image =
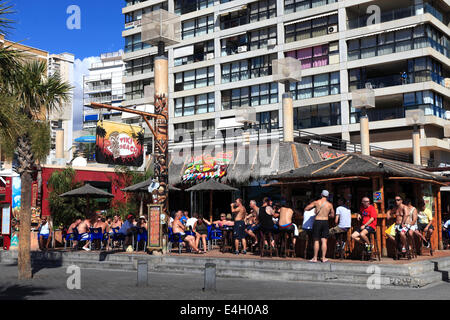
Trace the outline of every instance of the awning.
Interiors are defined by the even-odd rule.
[[[283,25],[285,26],[293,24],[302,22],[316,19],[339,14],[335,11],[333,12],[331,12],[320,15],[318,15],[294,21],[286,23]]]
[[[245,126],[241,123],[237,122],[235,117],[227,119],[221,119],[217,128],[215,129],[221,130],[219,129],[233,128],[241,127]]]
[[[403,26],[405,27],[393,28],[389,29],[375,32],[362,35],[359,35],[354,37],[350,37],[345,40],[353,40],[376,35],[391,32],[397,31],[405,29],[413,28],[421,24],[412,24],[414,25]]]
[[[237,12],[238,11],[247,9],[247,5],[239,5],[241,6],[232,7],[228,9],[225,9],[219,12],[220,17],[221,16],[226,15],[233,12]]]
[[[75,142],[80,143],[96,143],[96,136],[85,136],[75,139]]]

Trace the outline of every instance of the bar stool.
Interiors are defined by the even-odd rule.
[[[310,249],[310,243],[312,246],[312,229],[304,229],[305,235],[305,242],[304,255],[304,259],[308,259],[307,253],[308,255],[308,249]]]
[[[369,254],[364,248],[362,254],[362,258],[363,262],[367,258],[368,261],[374,260],[373,258],[374,254],[378,260],[379,261],[381,261],[381,256],[376,235],[376,232],[372,233],[371,232],[368,236],[370,242],[369,243],[371,250]]]
[[[348,252],[347,252],[349,248],[348,243],[349,243],[348,238],[349,238],[350,229],[349,231],[335,234],[336,242],[335,248],[334,251],[334,257],[338,256],[340,260],[345,259]]]
[[[278,251],[276,247],[272,247],[272,240],[274,240],[272,231],[266,231],[260,230],[260,246],[259,244],[260,250],[260,257],[263,257],[265,253],[269,253],[271,258],[273,255],[274,250],[276,255],[278,256]],[[266,240],[268,244],[267,248],[264,244]]]
[[[430,248],[424,248],[423,246],[422,239],[419,239],[420,245],[418,250],[420,255],[424,254],[423,253],[423,250],[429,250],[430,256],[433,256],[433,248],[431,240],[427,237],[426,236],[427,233],[423,231],[420,231],[425,238],[426,238],[430,245]]]
[[[295,248],[291,248],[291,245],[293,241],[294,235],[293,236],[293,231],[283,231],[283,229],[280,233],[280,255],[283,257],[291,256],[292,257],[296,257]]]
[[[394,260],[400,260],[400,259],[402,256],[408,258],[406,259],[411,260],[413,256],[412,252],[411,251],[411,247],[409,243],[409,237],[407,234],[407,245],[406,252],[404,253],[400,250],[398,249],[402,247],[402,244],[400,238],[400,232],[396,232],[396,238],[395,236],[396,242],[395,249]]]
[[[221,230],[223,235],[223,239],[221,248],[221,252],[224,253],[228,251],[231,252],[233,251],[232,231],[233,230],[228,228],[224,228],[222,229]]]

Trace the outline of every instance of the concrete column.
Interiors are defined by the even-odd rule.
[[[159,96],[163,94],[167,96],[169,91],[168,84],[169,86],[168,62],[169,62],[167,58],[163,56],[161,57],[156,57],[155,60],[155,74],[155,95]]]
[[[369,120],[367,115],[363,116],[361,116],[360,121],[360,126],[361,146],[361,151],[363,155],[371,156],[370,155],[370,149],[369,128]]]
[[[64,157],[64,130],[60,129],[56,130],[56,158],[59,159],[63,159]]]
[[[290,93],[284,93],[282,102],[283,108],[283,119],[284,141],[287,142],[294,142],[294,134],[293,129],[294,131],[293,107],[293,101],[292,94]]]
[[[418,126],[414,126],[413,135],[412,134],[413,150],[413,160],[415,165],[421,165],[421,153],[420,148],[421,150],[420,141],[420,133],[417,127]]]
[[[137,263],[137,286],[140,287],[144,287],[148,286],[148,264],[147,260],[138,260]]]
[[[203,290],[206,291],[215,291],[216,289],[216,265],[212,263],[207,263],[205,266],[204,282],[204,286]]]

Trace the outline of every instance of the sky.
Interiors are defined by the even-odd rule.
[[[7,36],[9,40],[21,42],[22,44],[48,51],[51,55],[66,52],[74,54],[76,60],[74,66],[74,130],[80,130],[82,123],[82,76],[87,73],[91,63],[96,61],[98,56],[103,53],[117,51],[124,48],[124,40],[121,35],[124,28],[124,17],[121,10],[125,5],[125,0],[8,0],[14,7],[15,13],[9,17],[15,21],[14,28]],[[70,6],[78,6],[80,15],[76,11]],[[80,21],[79,29],[76,21]]]

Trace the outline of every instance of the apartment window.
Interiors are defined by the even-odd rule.
[[[215,108],[215,98],[214,93],[205,94],[194,96],[179,98],[175,99],[175,117],[186,116],[211,112],[214,112]]]
[[[442,118],[446,118],[446,111],[450,109],[450,106],[447,102],[446,106],[444,102],[443,96],[439,94],[432,91],[426,90],[428,91],[423,91],[408,93],[403,94],[403,105],[406,110],[415,109],[422,109],[425,115],[433,115]]]
[[[209,86],[214,85],[214,66],[210,67],[204,68],[182,72],[175,74],[175,91],[191,90],[191,89]]]
[[[324,66],[328,65],[331,63],[339,63],[339,58],[338,43],[332,43],[323,45],[286,52],[286,56],[295,58],[301,61],[302,65],[302,69],[306,69]]]
[[[167,2],[163,2],[143,9],[142,10],[138,10],[128,13],[125,14],[125,24],[127,24],[136,21],[141,20],[143,15],[144,14],[162,9],[167,10],[168,3]]]
[[[151,45],[141,42],[141,34],[136,34],[131,36],[127,36],[125,39],[125,53],[132,52],[148,48],[152,47],[151,46]]]
[[[340,103],[331,103],[327,104],[324,104],[294,108],[294,129],[303,129],[319,127],[332,126],[341,124],[340,107]]]
[[[318,18],[306,21],[295,23],[290,24],[285,26],[285,35],[286,43],[322,36],[332,33],[338,32],[338,15],[332,15],[327,17]]]
[[[246,9],[231,12],[220,16],[221,30],[223,30],[243,25],[254,22],[272,18],[276,17],[276,0],[264,0],[256,2],[250,3]]]
[[[214,0],[175,0],[175,14],[182,15],[180,14],[185,14],[191,12],[204,9],[208,7],[210,7],[214,5]]]
[[[250,78],[256,78],[271,75],[272,73],[272,60],[276,59],[276,55],[274,53],[273,55],[269,55],[257,57],[246,60],[238,61],[222,65],[222,83],[234,82],[237,81],[246,80]]]
[[[302,81],[290,84],[290,91],[292,94],[294,100],[299,100],[312,98],[331,95],[340,94],[340,72],[335,72],[333,73],[329,73],[306,77],[302,77]]]
[[[186,39],[214,32],[214,19],[213,15],[205,16],[189,20],[182,22],[182,39]]]
[[[339,0],[285,0],[284,3],[284,10],[285,14],[291,13],[293,12],[297,12],[308,9],[317,7],[322,6],[333,3],[335,3]]]
[[[174,66],[179,66],[206,60],[210,57],[214,58],[214,39],[209,41],[203,42],[188,46],[180,48],[174,49]]]
[[[140,58],[129,61],[126,62],[126,68],[125,75],[128,76],[132,76],[136,75],[143,74],[154,71],[154,56],[152,56],[148,57]]]
[[[210,119],[194,122],[190,122],[184,123],[174,124],[175,134],[175,143],[179,143],[184,141],[183,138],[187,136],[188,139],[194,140],[196,134],[199,134],[200,137],[203,138],[203,134],[208,131],[212,131],[215,130],[215,119]]]
[[[266,48],[268,45],[268,40],[273,39],[277,40],[277,28],[275,27],[269,27],[271,28],[267,28],[256,30],[249,32],[249,46],[251,51],[263,48]]]
[[[125,99],[128,100],[132,100],[144,98],[144,87],[147,86],[152,85],[154,81],[154,79],[144,79],[146,80],[137,81],[125,84]]]
[[[275,83],[256,85],[254,86],[234,89],[230,90],[222,91],[222,110],[236,109],[236,108],[261,105],[278,103],[278,85]]]
[[[267,132],[271,132],[272,130],[279,129],[279,116],[278,111],[268,111],[270,112],[265,112],[257,113],[257,125],[260,130],[266,130]]]

